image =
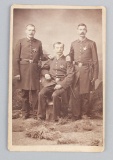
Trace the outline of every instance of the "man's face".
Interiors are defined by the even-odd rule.
[[[54,49],[57,55],[59,55],[59,56],[63,54],[64,49],[64,45],[62,44],[55,44]]]
[[[35,34],[35,27],[31,26],[27,26],[26,30],[26,34],[28,38],[33,38]]]
[[[77,30],[78,31],[78,35],[81,37],[85,37],[85,36],[87,32],[87,30],[85,26],[79,26]]]

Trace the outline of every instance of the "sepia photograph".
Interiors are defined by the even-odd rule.
[[[9,90],[8,113],[8,149],[11,151],[44,151],[75,152],[100,152],[104,151],[105,145],[105,75],[106,35],[106,9],[102,6],[72,6],[26,5],[11,5],[10,28],[10,46],[9,69]]]

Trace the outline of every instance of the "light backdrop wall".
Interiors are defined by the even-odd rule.
[[[42,41],[42,42],[44,53],[53,54],[53,47],[52,47],[54,42],[60,41],[65,44],[65,47],[64,54],[68,54],[70,49],[71,42],[77,39],[78,38],[77,31],[77,25],[80,23],[84,23],[86,24],[88,29],[87,36],[90,39],[96,42],[97,46],[99,61],[100,70],[99,71],[99,78],[102,79],[102,13],[101,9],[15,9],[14,12],[14,20],[13,37],[14,47],[17,42],[21,38],[25,37],[25,28],[27,24],[34,24],[36,27],[36,31],[35,38],[36,38]]]

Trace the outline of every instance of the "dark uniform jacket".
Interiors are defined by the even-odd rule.
[[[81,94],[85,93],[89,93],[91,89],[91,81],[93,78],[96,79],[98,78],[98,61],[97,50],[95,42],[93,42],[93,41],[86,38],[85,40],[81,42],[80,40],[75,40],[77,41],[72,42],[70,51],[70,55],[73,62],[74,61],[76,71],[78,71],[76,75],[76,79],[79,78],[79,82],[80,86],[79,85],[79,90]],[[80,62],[81,64],[82,62],[82,66],[80,67],[78,67]]]
[[[44,78],[43,77],[42,84],[45,87],[57,84],[59,84],[65,89],[67,89],[71,84],[73,80],[74,72],[73,66],[71,62],[67,62],[66,59],[66,57],[64,55],[62,56],[57,60],[56,57],[54,59],[50,60],[47,61],[44,65],[42,69],[42,75],[45,76],[45,74],[49,74],[51,76],[51,80],[47,80]]]
[[[38,65],[39,61],[43,54],[41,41],[38,40],[34,38],[35,39],[29,40],[28,38],[27,38],[20,39],[15,48],[14,59],[14,75],[20,75],[20,77],[21,79],[17,81],[17,87],[21,89],[30,90],[35,90],[39,89],[39,69]]]

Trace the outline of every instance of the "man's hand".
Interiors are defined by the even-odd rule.
[[[55,57],[53,55],[49,54],[48,57],[49,59],[53,59]]]
[[[63,87],[59,84],[57,84],[54,88],[55,90],[60,89]]]
[[[20,75],[13,76],[15,77],[15,79],[20,80]]]
[[[47,80],[51,80],[51,76],[49,74],[45,74],[45,79]]]

